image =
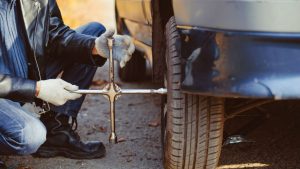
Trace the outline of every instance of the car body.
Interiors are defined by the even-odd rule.
[[[200,68],[194,64],[190,64],[193,68],[194,72],[206,72],[206,77],[198,74],[186,71],[190,73],[185,75],[186,79],[183,80],[182,91],[236,97],[245,97],[274,98],[279,99],[300,98],[300,91],[298,87],[288,85],[292,83],[300,82],[300,78],[296,76],[296,72],[300,72],[300,68],[297,64],[300,58],[298,57],[300,50],[297,39],[300,37],[300,23],[297,21],[300,16],[298,9],[300,9],[300,2],[291,0],[283,1],[266,0],[264,1],[256,0],[252,1],[230,0],[219,0],[215,1],[203,0],[171,0],[166,10],[172,9],[178,26],[182,30],[191,30],[193,33],[192,40],[196,35],[199,42],[205,36],[203,32],[213,32],[216,43],[215,50],[218,50],[221,59],[215,61],[216,67],[204,68]],[[116,6],[118,15],[122,20],[128,34],[135,38],[138,50],[144,51],[152,66],[153,65],[152,46],[153,19],[156,14],[152,13],[154,0],[116,0]],[[252,67],[240,67],[235,65],[253,62]],[[254,75],[247,74],[252,71]],[[289,55],[289,60],[285,58]],[[284,81],[281,79],[284,75]]]
[[[290,0],[281,1],[277,0],[116,0],[117,33],[129,35],[134,38],[138,51],[144,53],[152,68],[154,82],[159,82],[168,88],[167,100],[165,105],[166,111],[162,113],[163,122],[162,129],[162,137],[164,148],[165,168],[216,168],[222,146],[224,122],[239,114],[275,100],[300,99],[300,76],[300,26],[299,17],[300,1]]]

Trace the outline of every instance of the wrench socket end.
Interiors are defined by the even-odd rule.
[[[113,134],[112,132],[109,138],[109,143],[112,143],[117,144],[118,142],[117,138],[116,133],[113,132]]]

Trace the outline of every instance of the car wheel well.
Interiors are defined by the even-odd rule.
[[[164,73],[166,69],[165,60],[166,45],[165,36],[165,26],[170,18],[174,15],[172,3],[172,0],[153,0],[152,3],[153,24],[152,25],[152,43],[153,65],[153,81],[162,85],[163,85],[164,77]]]
[[[124,24],[124,20],[119,17],[119,15],[116,4],[115,5],[115,14],[116,26],[116,30],[118,34],[130,35],[129,31],[125,23]]]

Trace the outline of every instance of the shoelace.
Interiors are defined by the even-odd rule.
[[[73,131],[76,131],[78,126],[77,118],[76,117],[72,117],[71,122],[71,127]],[[74,127],[75,125],[75,129]]]
[[[71,122],[71,126],[72,134],[74,134],[74,136],[78,139],[76,140],[80,140],[80,136],[79,135],[76,131],[78,126],[77,118],[76,117],[72,117]]]
[[[70,125],[69,129],[70,127],[70,133],[78,140],[80,140],[80,136],[79,135],[76,131],[78,126],[77,118],[76,117],[72,117],[71,120],[71,124],[68,125]],[[53,128],[52,132],[56,130],[60,131],[58,129],[62,126],[64,125],[59,121],[57,116],[55,116],[55,119],[59,124],[57,127]]]

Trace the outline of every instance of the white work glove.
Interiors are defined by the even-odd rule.
[[[95,47],[99,55],[105,58],[109,58],[109,55],[108,38],[114,38],[113,53],[113,59],[118,61],[119,62],[122,69],[131,58],[135,50],[135,47],[130,37],[126,35],[114,35],[115,31],[113,29],[109,29],[99,37],[95,40]]]
[[[38,93],[36,97],[40,99],[50,103],[56,106],[64,105],[67,101],[72,100],[74,100],[79,98],[83,95],[79,94],[69,92],[71,91],[75,91],[79,89],[78,86],[74,85],[71,84],[61,79],[52,79],[48,80],[45,80],[39,81],[38,80],[37,85],[39,89]]]

